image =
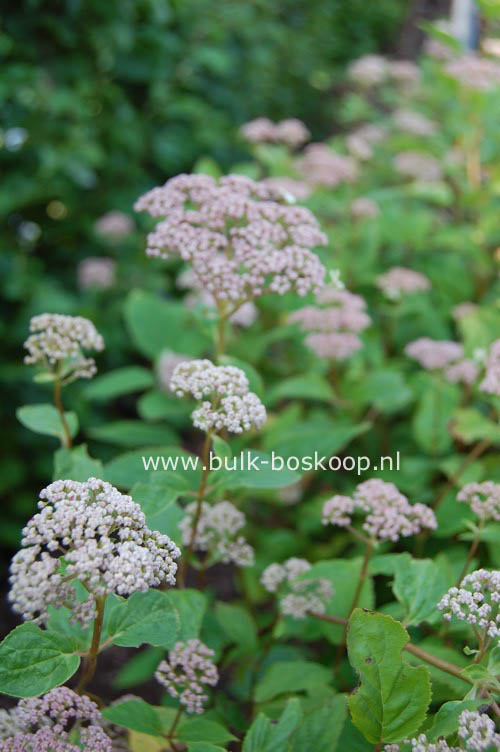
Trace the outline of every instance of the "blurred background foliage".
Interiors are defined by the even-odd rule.
[[[0,197],[2,314],[0,326],[4,355],[1,370],[4,392],[1,410],[2,421],[0,491],[6,494],[1,539],[16,548],[20,526],[33,509],[35,493],[50,477],[52,440],[41,440],[18,424],[14,416],[17,405],[47,400],[46,389],[32,384],[30,371],[22,365],[22,348],[31,315],[47,310],[89,316],[106,338],[107,351],[99,363],[103,371],[132,359],[119,307],[132,286],[155,291],[165,284],[142,254],[144,232],[130,233],[118,249],[93,230],[95,221],[107,211],[119,209],[132,215],[132,202],[146,189],[181,171],[189,171],[200,157],[208,154],[224,167],[249,156],[238,136],[236,126],[262,113],[275,119],[296,116],[307,122],[316,140],[331,134],[335,124],[336,98],[330,95],[347,61],[369,51],[386,51],[394,44],[408,8],[407,0],[379,0],[374,4],[358,0],[299,0],[234,2],[226,0],[128,0],[106,2],[99,0],[7,0],[2,7],[0,27],[0,162],[2,189]],[[76,262],[88,256],[120,256],[120,274],[113,295],[77,292]],[[114,405],[126,417],[129,405]]]

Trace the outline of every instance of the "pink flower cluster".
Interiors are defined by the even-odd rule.
[[[481,91],[488,91],[500,86],[500,64],[498,61],[472,54],[467,54],[450,61],[445,65],[444,69],[447,74],[458,81],[463,87]]]
[[[496,396],[500,396],[500,339],[497,339],[490,347],[486,360],[486,372],[484,378],[480,383],[479,388],[482,391]]]
[[[423,528],[436,529],[437,524],[434,512],[424,504],[410,504],[406,496],[401,493],[394,484],[377,479],[371,479],[358,485],[355,490],[353,497],[336,495],[326,501],[323,508],[322,524],[331,524],[342,527],[348,527],[352,525],[354,515],[358,513],[365,514],[365,520],[362,526],[372,539],[379,541],[389,540],[396,542],[402,537],[406,537],[418,534]]]
[[[424,275],[411,269],[403,267],[393,267],[387,272],[377,276],[375,284],[382,291],[391,299],[400,299],[403,295],[430,289],[431,285],[429,279]]]
[[[352,183],[358,178],[358,167],[352,157],[339,154],[334,151],[328,145],[321,143],[314,143],[309,145],[295,163],[296,169],[306,182],[314,187],[324,187],[333,188],[342,183]]]
[[[373,147],[385,139],[386,133],[383,127],[373,124],[368,123],[358,128],[347,136],[346,143],[349,150],[354,157],[360,160],[367,160],[372,158],[373,154]]]
[[[116,267],[116,263],[112,258],[102,257],[87,257],[78,264],[77,271],[77,279],[79,287],[84,290],[89,289],[103,290],[108,289],[112,286],[115,280]]]
[[[164,686],[172,697],[179,698],[181,704],[185,707],[187,712],[201,714],[204,710],[203,706],[208,700],[208,696],[205,692],[205,686],[215,686],[219,679],[217,668],[213,661],[214,652],[198,639],[192,639],[186,642],[178,642],[168,654],[168,660],[163,660],[159,665],[155,674],[157,681]]]
[[[276,143],[281,143],[292,148],[297,148],[310,139],[311,134],[303,122],[296,118],[289,118],[276,123],[265,117],[259,117],[243,125],[240,129],[240,133],[245,139],[251,143],[261,143],[265,142]]]
[[[178,175],[163,186],[149,191],[135,203],[136,211],[147,211],[154,217],[164,218],[148,236],[146,254],[164,259],[177,256],[190,263],[201,287],[213,296],[218,306],[231,304],[232,313],[244,302],[268,293],[283,294],[293,289],[302,296],[323,286],[324,268],[316,254],[310,249],[328,242],[312,213],[307,208],[282,204],[283,196],[280,191],[242,176],[230,175],[217,180],[207,175]]]
[[[320,306],[307,306],[291,314],[289,320],[300,324],[304,331],[309,332],[305,341],[308,346],[321,357],[337,360],[346,360],[362,347],[362,342],[357,333],[362,331],[372,322],[365,310],[365,301],[361,297],[344,290],[339,290],[332,287],[326,287],[317,295],[317,300]]]
[[[398,109],[393,114],[393,121],[396,127],[411,134],[418,136],[431,136],[436,134],[438,129],[437,124],[418,112],[406,109]]]
[[[94,228],[97,233],[115,242],[130,234],[134,230],[135,226],[134,221],[126,214],[117,210],[112,210],[105,214],[95,222]]]
[[[421,734],[416,738],[404,740],[401,744],[390,744],[384,746],[384,752],[401,752],[409,747],[409,752],[464,752],[484,752],[488,750],[500,750],[500,735],[496,731],[494,722],[487,714],[476,711],[465,710],[459,715],[457,733],[460,740],[460,747],[451,746],[442,738],[435,743],[429,742],[425,734]]]
[[[22,699],[14,709],[9,712],[10,724],[4,723],[7,734],[0,733],[0,751],[5,752],[82,752],[82,749],[97,752],[113,752],[112,740],[105,732],[97,705],[86,696],[80,696],[67,687],[58,687],[39,697]]]
[[[477,364],[471,359],[464,358],[464,349],[460,343],[446,340],[435,340],[426,337],[422,337],[405,346],[405,354],[416,360],[425,370],[442,370],[446,378],[453,383],[461,382],[470,385],[476,381],[479,371]]]
[[[184,304],[190,309],[194,309],[200,305],[206,308],[211,309],[215,312],[217,305],[215,300],[211,293],[201,287],[200,283],[194,272],[191,268],[186,268],[178,277],[176,281],[177,287],[191,291],[184,298]],[[229,320],[235,325],[245,328],[250,327],[254,322],[258,316],[258,310],[253,302],[249,301],[243,303],[229,316]]]
[[[396,83],[405,87],[414,86],[420,81],[420,69],[413,62],[406,60],[400,60],[390,61],[380,55],[368,54],[357,59],[348,66],[348,74],[351,79],[361,86],[367,88],[384,83],[387,79],[391,79]]]
[[[26,364],[38,365],[48,372],[58,375],[65,385],[78,378],[91,378],[97,371],[94,359],[83,357],[82,350],[93,350],[102,351],[104,347],[104,341],[90,320],[79,316],[74,317],[66,315],[45,313],[32,318],[30,322],[30,329],[32,333],[25,342],[24,346],[30,353],[23,358]]]
[[[311,569],[311,565],[307,560],[293,557],[280,564],[274,563],[268,566],[261,575],[261,583],[268,592],[279,595],[280,608],[282,613],[296,619],[303,619],[309,614],[314,613],[325,614],[327,602],[332,598],[334,592],[330,582],[324,578],[306,578],[302,576]]]
[[[470,483],[465,485],[460,491],[457,496],[457,501],[467,503],[478,517],[485,520],[492,520],[500,522],[500,484],[492,481],[485,481],[481,483]]]
[[[241,567],[254,565],[254,550],[238,532],[246,525],[245,515],[228,501],[222,501],[212,505],[202,501],[201,515],[196,528],[196,537],[194,543],[194,550],[207,552],[208,558],[206,563],[210,565],[219,561],[223,563],[233,563]],[[189,545],[192,539],[193,529],[193,523],[196,513],[197,503],[193,502],[186,507],[184,519],[179,524],[184,545]]]
[[[266,410],[257,395],[249,391],[248,379],[242,370],[233,366],[215,366],[210,360],[192,360],[179,364],[175,369],[170,384],[170,390],[180,397],[190,395],[201,401],[201,405],[192,414],[193,424],[204,432],[218,432],[224,428],[233,433],[241,433],[254,427],[261,428],[266,420]]]
[[[393,162],[395,170],[401,174],[408,177],[425,182],[433,182],[442,179],[442,169],[439,161],[435,158],[427,154],[415,151],[405,151],[396,155]]]
[[[29,619],[42,623],[48,618],[48,606],[58,607],[63,604],[72,607],[73,617],[86,624],[95,617],[94,597],[115,593],[125,596],[137,591],[145,591],[164,582],[174,585],[180,551],[168,536],[149,529],[145,523],[145,517],[138,504],[109,484],[91,477],[86,483],[64,480],[54,482],[40,493],[39,512],[33,516],[24,529],[21,548],[12,559],[10,599],[14,610]],[[73,580],[80,580],[91,594],[83,604],[76,599]]]

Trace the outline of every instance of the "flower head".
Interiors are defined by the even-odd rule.
[[[228,501],[222,501],[212,505],[202,501],[201,513],[196,529],[196,536],[193,549],[207,552],[211,560],[226,563],[234,562],[237,566],[252,566],[254,562],[254,553],[252,548],[239,532],[246,524],[245,515]],[[195,501],[186,507],[185,516],[179,525],[184,545],[189,545],[192,539],[193,529],[193,523],[196,513],[197,505]]]
[[[38,365],[50,373],[57,374],[62,378],[64,383],[69,383],[78,378],[91,378],[97,371],[94,359],[85,357],[82,350],[93,350],[102,351],[104,347],[104,341],[92,323],[87,319],[79,316],[75,317],[66,315],[45,313],[32,318],[30,324],[31,334],[23,345],[30,353],[23,358],[26,364]]]
[[[333,589],[329,581],[323,578],[305,578],[301,577],[311,569],[311,564],[306,560],[298,558],[290,558],[281,564],[273,563],[264,570],[261,577],[261,583],[268,592],[279,595],[280,607],[283,614],[288,615],[296,619],[304,619],[308,613],[325,613],[326,605],[333,595]]]
[[[168,659],[161,662],[156,670],[155,677],[159,683],[163,685],[171,696],[179,699],[181,704],[185,706],[188,713],[195,713],[199,714],[203,712],[203,705],[208,701],[208,696],[205,692],[205,686],[215,686],[219,679],[217,668],[213,662],[214,651],[197,639],[193,639],[186,642],[178,642],[168,654]]]
[[[394,167],[396,171],[405,176],[426,182],[433,182],[441,179],[442,175],[442,169],[439,161],[433,157],[424,153],[413,151],[407,151],[397,154],[394,160]]]
[[[424,275],[411,269],[403,267],[393,267],[387,272],[376,277],[376,286],[386,294],[390,299],[399,299],[405,294],[409,294],[414,292],[428,290],[431,286],[429,279]]]
[[[78,264],[77,271],[77,276],[78,284],[81,289],[97,289],[102,290],[109,289],[113,284],[115,279],[116,263],[112,258],[102,257],[87,257]]]
[[[472,54],[467,54],[449,61],[445,66],[444,70],[447,74],[456,80],[462,87],[480,91],[488,91],[500,86],[500,64],[498,61]]]
[[[500,396],[500,339],[497,339],[490,347],[486,360],[486,373],[479,385],[479,390],[496,396]]]
[[[414,63],[408,60],[397,60],[388,62],[389,76],[398,84],[402,85],[404,87],[413,87],[419,83],[421,76],[421,72],[418,66]]]
[[[269,118],[260,117],[245,124],[240,128],[240,133],[245,139],[251,143],[262,143],[266,142],[275,143],[282,143],[292,148],[296,148],[310,139],[310,133],[304,123],[296,118],[289,118],[274,124]]]
[[[402,537],[406,537],[417,534],[424,528],[435,529],[437,524],[434,512],[424,504],[410,504],[406,496],[401,493],[394,484],[377,479],[371,479],[358,485],[352,498],[340,495],[336,495],[326,501],[323,508],[322,524],[331,524],[343,527],[348,527],[352,525],[354,515],[360,513],[366,515],[362,528],[374,539],[378,541],[390,540],[396,542]]]
[[[466,576],[459,587],[451,587],[438,604],[437,608],[443,612],[443,618],[447,621],[451,621],[452,617],[468,623],[483,631],[486,636],[492,639],[500,637],[500,616],[499,612],[500,596],[500,571],[494,570],[479,569]]]
[[[301,155],[296,161],[296,168],[305,181],[314,187],[322,186],[332,188],[343,183],[352,183],[358,178],[358,166],[352,157],[339,154],[332,150],[328,145],[321,143],[314,143],[307,146]]]
[[[373,154],[373,147],[384,139],[386,134],[385,130],[381,126],[373,124],[365,124],[349,134],[346,139],[346,144],[348,149],[355,158],[359,160],[367,160],[372,158]]]
[[[386,79],[388,72],[388,63],[386,59],[381,56],[373,54],[367,54],[357,59],[350,64],[348,68],[348,74],[350,78],[362,87],[368,87],[382,83]]]
[[[252,300],[267,292],[283,294],[293,289],[301,296],[322,286],[325,269],[312,249],[318,245],[325,245],[327,240],[311,212],[305,208],[283,203],[282,191],[239,175],[229,175],[216,180],[208,175],[178,175],[136,201],[135,209],[147,211],[154,217],[163,218],[148,237],[146,254],[164,259],[177,255],[190,263],[202,289],[211,294],[220,306],[230,302],[232,311],[245,301]]]
[[[241,433],[254,427],[261,428],[267,418],[265,408],[258,397],[248,389],[248,379],[242,370],[233,366],[215,366],[210,360],[194,360],[179,364],[174,371],[170,384],[171,390],[178,396],[190,395],[201,402],[201,406],[191,413],[194,425],[204,431],[219,431],[224,428],[233,433]]]
[[[412,342],[405,347],[405,354],[414,359],[426,370],[440,370],[451,383],[462,382],[469,385],[474,383],[478,376],[479,370],[477,365],[473,360],[464,358],[464,347],[459,343],[447,340],[436,340],[426,337],[422,337]]]
[[[418,112],[406,109],[397,109],[393,115],[393,121],[397,128],[417,136],[431,136],[436,134],[437,130],[437,124]]]
[[[133,219],[123,212],[117,210],[113,210],[106,213],[95,222],[94,229],[99,234],[114,242],[118,241],[132,232],[135,226]]]
[[[468,751],[475,752],[481,752],[491,748],[500,749],[500,734],[496,733],[495,728],[495,723],[488,715],[474,711],[464,710],[459,717],[459,722],[458,735]]]
[[[14,609],[24,617],[42,623],[48,618],[48,606],[71,605],[74,617],[86,624],[95,616],[94,597],[113,593],[124,596],[160,585],[164,581],[174,586],[177,567],[176,561],[181,552],[168,536],[149,529],[145,523],[145,517],[138,504],[109,484],[91,477],[86,483],[64,480],[54,482],[40,493],[39,510],[23,530],[22,547],[12,560],[10,598]],[[82,582],[91,595],[85,603],[78,602],[74,589],[74,579]]]
[[[17,706],[9,712],[11,718],[13,734],[0,736],[0,749],[4,752],[79,752],[83,749],[95,752],[112,752],[113,748],[111,739],[105,732],[97,705],[85,695],[80,696],[67,687],[58,687],[39,697],[20,700]]]

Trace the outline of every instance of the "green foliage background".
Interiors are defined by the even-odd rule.
[[[20,525],[32,511],[36,492],[50,475],[50,447],[45,453],[38,440],[14,420],[15,405],[44,400],[45,391],[30,384],[31,376],[22,365],[22,348],[31,315],[45,310],[87,315],[105,335],[107,352],[100,362],[103,370],[132,360],[120,318],[119,297],[133,286],[155,290],[162,284],[142,257],[143,232],[131,236],[116,252],[92,231],[94,221],[105,212],[116,208],[129,213],[138,194],[178,172],[189,170],[202,155],[210,155],[225,167],[249,156],[236,134],[238,125],[262,113],[276,119],[293,116],[304,119],[317,139],[332,132],[336,113],[336,97],[325,94],[337,85],[345,62],[365,52],[386,48],[394,39],[406,11],[407,0],[379,0],[375,3],[338,0],[249,0],[109,0],[25,0],[21,2],[4,2],[0,22],[0,165],[2,181],[0,200],[0,265],[2,308],[0,327],[4,356],[0,374],[5,387],[0,416],[4,427],[1,440],[0,492],[7,493],[1,534],[4,542],[16,548]],[[78,260],[90,255],[116,255],[120,262],[120,288],[112,302],[90,295],[77,297],[75,271]],[[6,149],[5,134],[15,128],[26,129],[22,148]],[[35,222],[36,243],[22,238],[24,222]],[[117,409],[127,417],[128,404],[122,402]]]

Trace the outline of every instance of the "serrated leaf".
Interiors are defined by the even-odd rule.
[[[50,404],[45,404],[28,405],[21,407],[16,410],[16,415],[21,424],[36,433],[52,436],[63,440],[65,436],[64,428],[62,424],[60,416],[56,408]],[[75,412],[64,412],[65,417],[71,436],[74,437],[78,431],[78,418]]]
[[[409,554],[405,553],[394,557],[394,572],[395,576],[392,587],[394,594],[403,607],[405,616],[403,620],[404,626],[417,625],[426,620],[430,619],[438,613],[436,605],[447,590],[448,586],[447,578],[439,566],[429,559],[419,560],[413,559]]]
[[[292,737],[290,748],[290,752],[302,752],[306,750],[314,750],[314,752],[333,752],[336,748],[345,723],[347,713],[345,697],[338,695],[304,717],[299,727]]]
[[[202,592],[186,588],[181,590],[171,590],[167,594],[179,615],[180,623],[179,641],[185,641],[199,637],[202,622],[207,606],[207,598]]]
[[[184,719],[180,724],[176,736],[180,741],[189,742],[209,742],[215,744],[223,744],[237,738],[232,734],[223,726],[217,722],[200,718]]]
[[[457,410],[453,414],[452,433],[467,444],[474,443],[478,441],[486,440],[495,443],[500,442],[500,426],[485,416],[477,410],[473,408],[466,408]]]
[[[80,664],[80,657],[76,655],[77,647],[69,637],[42,629],[32,622],[26,622],[11,631],[0,644],[0,692],[17,697],[31,697],[39,695],[66,682],[76,671]]]
[[[269,666],[257,683],[255,693],[256,702],[266,702],[282,694],[309,690],[318,686],[331,684],[332,674],[330,670],[319,664],[307,661],[280,661]]]
[[[263,752],[269,742],[271,734],[271,724],[269,719],[264,714],[259,713],[251,725],[245,736],[242,748],[242,752]]]
[[[178,639],[180,627],[179,616],[167,592],[152,589],[145,592],[135,592],[125,600],[116,597],[106,623],[108,636],[112,638],[113,644],[125,647],[138,647],[144,643],[169,649],[173,648]]]
[[[444,703],[439,709],[434,717],[432,726],[426,731],[426,735],[429,741],[436,741],[441,737],[446,737],[456,732],[458,727],[458,719],[461,713],[465,710],[477,710],[484,701],[478,700],[468,700],[464,701],[452,701]]]
[[[109,707],[102,711],[102,716],[107,720],[116,725],[155,737],[162,736],[163,732],[163,725],[162,720],[155,707],[140,699],[135,700],[126,700]]]
[[[287,742],[300,724],[303,716],[299,698],[290,698],[287,703],[277,723],[272,726],[269,740],[266,745],[264,752],[282,752],[288,748]]]
[[[407,631],[390,616],[364,611],[358,608],[353,612],[349,624],[347,641],[349,661],[360,677],[360,685],[348,699],[353,722],[370,742],[374,744],[396,742],[414,735],[424,721],[431,697],[429,673],[425,667],[414,668],[402,660],[402,650],[409,640]]]
[[[215,609],[215,613],[221,629],[230,639],[246,652],[254,653],[257,649],[258,641],[257,629],[255,623],[250,615],[243,607],[227,603],[217,602]]]

